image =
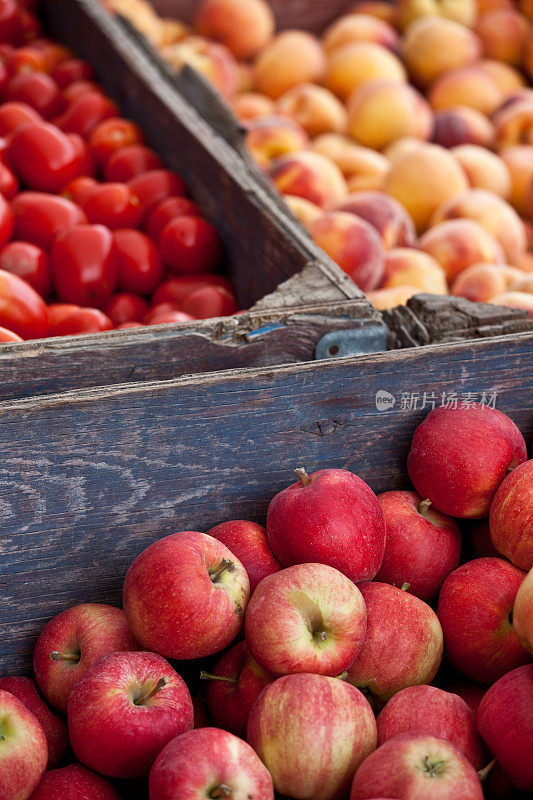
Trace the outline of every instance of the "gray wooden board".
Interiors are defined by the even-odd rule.
[[[261,369],[229,371],[162,382],[84,390],[22,401],[0,403],[0,553],[0,590],[3,601],[0,622],[0,674],[27,670],[35,637],[47,618],[72,604],[89,600],[119,602],[122,579],[133,558],[153,540],[181,529],[204,530],[230,517],[262,520],[271,495],[293,481],[293,469],[304,464],[309,471],[333,465],[355,471],[378,492],[406,485],[405,461],[414,428],[429,410],[400,410],[401,393],[497,392],[497,406],[516,420],[530,444],[533,433],[533,333],[512,337],[417,348],[367,356]],[[396,408],[385,412],[376,411],[376,391],[385,389],[397,398]]]

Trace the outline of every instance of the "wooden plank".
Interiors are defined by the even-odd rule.
[[[18,672],[27,668],[34,639],[45,620],[70,604],[87,600],[119,602],[122,579],[131,560],[153,540],[180,529],[205,529],[230,517],[262,520],[271,495],[292,481],[292,468],[303,465],[312,470],[332,465],[355,471],[378,492],[406,485],[405,461],[414,428],[429,408],[402,409],[402,395],[435,393],[437,404],[442,393],[497,392],[497,407],[514,418],[530,444],[533,433],[533,333],[514,336],[412,349],[355,358],[261,369],[230,371],[164,382],[73,392],[44,398],[0,403],[0,592],[4,602],[0,623],[0,673]],[[375,397],[380,389],[396,396],[396,406],[387,412],[376,411]]]
[[[188,323],[148,327],[82,336],[62,337],[18,344],[0,344],[0,400],[9,400],[97,386],[170,379],[185,375],[242,367],[274,365],[313,360],[318,341],[329,331],[355,329],[381,323],[381,316],[360,299],[301,306],[294,310],[283,305],[284,294],[280,293],[280,308],[271,310],[266,309],[195,324]]]

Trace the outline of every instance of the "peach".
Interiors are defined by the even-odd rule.
[[[465,218],[476,221],[499,242],[504,252],[507,262],[512,265],[516,265],[517,260],[526,249],[526,235],[523,223],[513,208],[504,200],[493,193],[482,189],[469,189],[442,203],[436,210],[432,218],[432,224],[436,225],[441,222],[452,219]]]
[[[478,20],[475,29],[482,43],[484,52],[487,57],[518,66],[521,62],[522,55],[529,26],[526,18],[515,9],[497,9],[481,15]]]
[[[457,106],[435,112],[434,117],[434,125],[432,137],[433,142],[447,148],[453,147],[465,144],[473,144],[485,147],[490,147],[494,138],[494,126],[484,114],[466,106]]]
[[[513,93],[521,90],[525,85],[525,80],[522,74],[514,67],[504,62],[490,59],[482,59],[477,63],[477,67],[490,77],[496,84],[506,97]]]
[[[410,24],[405,34],[402,46],[402,55],[410,73],[417,83],[427,86],[445,72],[474,63],[481,56],[481,44],[475,33],[465,26],[443,17],[428,16],[419,18]]]
[[[527,274],[533,273],[533,252],[527,251],[521,254],[516,260],[515,265],[523,272]]]
[[[489,116],[495,111],[504,99],[504,95],[494,79],[484,71],[476,64],[455,69],[441,75],[432,86],[428,98],[431,105],[435,110],[453,107],[459,105],[464,105],[477,110]]]
[[[509,201],[519,214],[525,214],[527,208],[528,192],[529,187],[533,181],[533,146],[518,144],[502,149],[499,153],[500,157],[507,167],[510,175],[511,185]]]
[[[236,58],[245,60],[257,54],[268,42],[274,33],[275,21],[271,6],[264,0],[202,0],[195,15],[194,22],[197,32],[201,35],[221,41],[232,52]]]
[[[533,144],[533,102],[530,100],[524,100],[519,102],[514,102],[498,111],[494,116],[495,134],[495,146],[497,150],[507,146],[519,144]]]
[[[406,80],[406,72],[400,60],[386,48],[376,43],[363,41],[349,43],[334,50],[329,56],[324,82],[327,88],[343,100],[348,100],[354,91],[366,83],[380,78],[400,83]]]
[[[346,109],[336,96],[327,89],[313,84],[303,83],[290,89],[279,98],[276,107],[278,113],[294,120],[312,137],[331,132],[342,133],[346,132],[348,116]]]
[[[350,191],[379,188],[390,165],[387,158],[369,148],[362,147],[346,137],[336,134],[324,134],[313,141],[313,149],[318,153],[332,160],[339,168],[350,185]]]
[[[533,21],[533,0],[519,0],[519,3],[518,3],[520,11],[531,21]],[[478,0],[479,2],[483,0]]]
[[[354,214],[370,223],[380,236],[383,246],[387,250],[399,246],[409,246],[414,244],[416,237],[414,224],[405,208],[394,198],[381,191],[361,191],[348,196],[335,210]]]
[[[170,45],[182,40],[190,34],[190,29],[183,23],[177,19],[163,18],[161,21],[161,37],[160,41],[162,46]]]
[[[420,17],[431,15],[440,15],[469,27],[474,25],[477,14],[477,7],[476,0],[398,0],[394,3],[395,9],[395,23],[401,30],[405,30],[409,24]]]
[[[305,227],[310,231],[312,224],[323,214],[322,209],[313,203],[303,198],[292,195],[284,195],[284,199],[290,210]]]
[[[409,137],[423,139],[428,139],[433,130],[433,115],[430,107],[424,98],[409,83],[401,84],[388,80],[376,80],[364,84],[353,94],[348,103],[348,132],[360,144],[377,150],[381,150],[399,138]]]
[[[446,274],[448,281],[452,281],[462,271],[473,264],[482,262],[491,263],[503,263],[504,259],[503,251],[496,239],[477,222],[470,219],[455,219],[435,225],[428,230],[418,241],[418,247],[425,252],[433,256],[442,266]]]
[[[407,285],[403,285],[390,288],[384,288],[367,293],[367,298],[374,308],[381,311],[390,310],[402,305],[406,305],[408,300],[417,294],[423,293],[418,287]]]
[[[163,56],[173,67],[180,68],[187,64],[191,66],[208,79],[225,98],[230,98],[236,93],[238,86],[238,65],[233,55],[225,46],[197,36],[190,36],[177,43],[163,48],[161,52]]]
[[[517,291],[508,291],[492,297],[488,302],[491,304],[512,308],[523,309],[528,311],[528,316],[533,319],[533,294]]]
[[[403,137],[393,142],[384,149],[383,153],[392,165],[396,163],[406,154],[420,150],[421,140],[413,137]]]
[[[381,241],[376,231],[369,223],[353,214],[337,211],[323,213],[314,223],[311,228],[311,233],[315,241],[352,279],[362,291],[372,290],[379,285],[383,276],[384,266],[384,253]]]
[[[285,155],[303,150],[308,145],[308,137],[304,130],[296,123],[291,120],[274,116],[267,116],[249,122],[245,141],[254,161],[262,168],[267,168],[273,160]]]
[[[533,294],[533,274],[525,274],[520,270],[517,271],[520,273],[513,281],[510,288],[515,289],[518,291]]]
[[[145,0],[105,0],[105,4],[108,10],[121,15],[128,19],[151,43],[157,47],[162,44],[162,22],[154,10],[151,4]]]
[[[238,84],[237,93],[241,93],[252,92],[253,88],[253,69],[251,65],[243,62],[238,62]]]
[[[472,302],[486,302],[493,296],[507,291],[522,274],[520,270],[503,264],[478,263],[470,266],[458,275],[451,287],[451,294],[462,297]]]
[[[254,78],[256,90],[276,100],[292,87],[302,83],[321,82],[326,70],[326,57],[320,42],[312,35],[303,31],[289,30],[277,35],[263,50],[259,55],[254,66]]]
[[[386,254],[384,279],[382,283],[382,288],[391,288],[405,286],[414,286],[421,292],[435,294],[448,294],[445,272],[437,260],[428,254],[417,249],[406,247],[400,247],[391,250]]]
[[[499,9],[510,9],[514,8],[514,0],[477,0],[478,20],[481,15]]]
[[[393,163],[383,183],[383,190],[397,199],[407,209],[419,232],[424,231],[434,212],[447,200],[464,191],[468,185],[464,172],[451,153],[436,145],[421,143],[418,148],[406,153]]]
[[[393,27],[386,22],[368,14],[360,13],[352,13],[339,18],[325,31],[323,38],[323,43],[326,53],[330,53],[338,47],[356,41],[369,41],[374,42],[394,51],[398,49],[400,41],[399,35]]]
[[[392,25],[394,18],[394,6],[387,0],[357,0],[352,8],[352,13],[364,14],[369,15],[386,22]]]
[[[340,170],[334,162],[316,152],[305,151],[282,156],[272,162],[268,174],[281,193],[295,195],[311,201],[321,208],[341,202],[347,194],[346,182]]]
[[[511,177],[506,164],[499,156],[482,147],[466,144],[453,148],[451,151],[464,170],[471,186],[489,190],[506,199],[510,196],[511,186]]]
[[[235,115],[243,123],[263,117],[274,115],[274,102],[269,98],[262,94],[251,92],[245,92],[235,97],[231,104]]]

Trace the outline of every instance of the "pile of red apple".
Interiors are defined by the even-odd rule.
[[[44,37],[38,19],[21,0],[0,0],[0,341],[14,341],[222,316],[238,311],[230,282],[217,272],[224,254],[220,237],[189,196],[188,188],[178,174],[165,168],[159,156],[145,144],[143,133],[135,123],[121,117],[118,108],[96,83],[92,67],[65,48]]]
[[[433,410],[415,431],[406,466],[416,491],[390,491],[377,497],[362,479],[344,469],[296,470],[299,481],[275,495],[267,511],[266,527],[240,520],[221,523],[207,532],[176,532],[152,544],[135,559],[125,578],[122,609],[92,603],[69,608],[47,623],[34,649],[35,684],[26,677],[0,678],[0,800],[112,800],[118,797],[116,779],[138,779],[152,800],[272,800],[275,795],[302,800],[481,800],[485,792],[493,798],[532,797],[533,776],[533,464],[520,431],[508,417],[493,408],[474,406]],[[205,658],[201,696],[193,698],[179,672],[199,665],[183,663]],[[477,521],[469,532],[461,531],[453,517]],[[476,557],[461,563],[461,548]]]

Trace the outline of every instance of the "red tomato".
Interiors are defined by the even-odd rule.
[[[0,136],[7,136],[15,131],[22,126],[31,123],[42,122],[42,118],[38,112],[26,103],[14,102],[8,102],[0,105]]]
[[[51,279],[48,256],[44,250],[28,242],[14,241],[5,245],[0,252],[0,269],[19,276],[25,280],[45,299],[50,293],[51,289]]]
[[[56,119],[56,124],[65,132],[77,133],[87,139],[98,124],[106,118],[117,116],[118,112],[117,106],[108,98],[99,91],[89,91],[76,98],[61,117]]]
[[[21,8],[19,12],[21,28],[20,39],[23,42],[31,42],[37,38],[42,32],[42,27],[38,18],[27,10]]]
[[[4,42],[15,43],[20,42],[21,29],[20,10],[16,0],[0,0],[0,41]]]
[[[118,285],[124,291],[143,295],[151,293],[161,281],[163,276],[163,267],[156,247],[152,240],[144,234],[136,230],[128,229],[115,230],[113,235],[119,256],[119,272]]]
[[[74,311],[80,310],[80,306],[72,304],[58,303],[52,303],[47,306],[47,313],[50,326],[50,336],[54,336],[55,326]]]
[[[1,194],[0,196],[0,247],[4,245],[10,238],[14,227],[14,216],[11,207]]]
[[[14,238],[30,242],[46,249],[50,247],[56,235],[75,226],[87,222],[85,214],[78,206],[66,199],[58,196],[36,192],[22,192],[12,201],[11,206],[14,216]]]
[[[0,342],[6,343],[13,342],[19,342],[24,341],[23,338],[11,331],[3,327],[0,327]]]
[[[61,131],[52,124],[44,122],[35,122],[18,129],[12,136],[8,151],[8,158],[13,169],[20,179],[30,188],[46,192],[58,192],[69,182],[82,174],[86,166],[84,157],[74,143]]]
[[[17,334],[24,339],[34,339],[46,337],[49,331],[49,323],[45,304],[41,296],[25,281],[16,275],[0,270],[0,325]]]
[[[226,289],[228,292],[233,293],[233,288],[229,280],[223,276],[212,273],[203,273],[199,276],[193,275],[187,275],[177,276],[166,281],[159,286],[154,293],[151,301],[153,306],[166,302],[174,303],[181,307],[181,305],[187,296],[198,289],[204,288],[210,285],[220,286]]]
[[[84,203],[96,188],[100,185],[94,178],[87,176],[82,176],[75,179],[65,186],[60,195],[80,206]]]
[[[94,177],[95,169],[94,159],[88,143],[79,134],[68,133],[66,136],[74,147],[74,150],[81,160],[80,170],[81,170],[80,176]]]
[[[89,92],[101,92],[97,84],[92,81],[80,80],[71,84],[62,91],[62,97],[69,107],[76,99]]]
[[[41,51],[33,45],[16,48],[6,59],[5,63],[9,74],[13,75],[24,72],[36,71],[47,72],[49,67],[47,55],[44,51]]]
[[[137,196],[131,191],[127,184],[117,183],[104,183],[97,186],[88,196],[82,206],[90,222],[97,224],[103,224],[111,229],[124,228],[134,228],[139,225],[141,218],[141,210]]]
[[[127,321],[129,322],[122,323],[116,326],[116,330],[131,329],[131,328],[144,327],[144,324],[140,322],[136,321]]]
[[[14,174],[5,164],[0,162],[0,192],[8,201],[13,199],[19,193],[19,184],[18,180]]]
[[[64,104],[64,100],[56,83],[48,74],[40,72],[29,72],[16,74],[10,79],[5,95],[7,100],[17,102],[26,103],[37,111],[42,117],[49,119],[60,112]]]
[[[132,121],[118,117],[111,117],[100,123],[92,132],[89,140],[95,157],[96,162],[100,165],[104,165],[113,153],[124,147],[144,143],[144,137],[140,128]]]
[[[53,243],[51,256],[52,274],[58,298],[64,302],[77,304],[81,306],[101,308],[108,303],[115,289],[118,275],[118,261],[116,249],[111,232],[102,225],[78,225],[58,235]]]
[[[0,97],[4,98],[7,88],[9,81],[9,76],[6,68],[2,60],[0,58]]]
[[[144,323],[148,325],[155,325],[167,323],[184,322],[194,320],[193,316],[178,309],[170,307],[170,304],[163,304],[160,306],[153,308],[145,318]]]
[[[187,313],[191,314],[198,319],[204,319],[216,317],[222,317],[231,315],[238,311],[238,306],[233,295],[222,287],[213,286],[209,286],[197,290],[189,295],[183,302],[183,310]]]
[[[188,193],[187,188],[182,178],[174,172],[166,169],[155,169],[143,173],[131,179],[128,184],[132,191],[139,199],[144,216],[152,210],[154,206],[162,200],[172,196],[184,196]]]
[[[136,294],[130,293],[120,293],[113,296],[105,308],[105,312],[112,321],[116,327],[125,323],[134,322],[145,317],[149,310],[149,305],[143,298]]]
[[[222,258],[222,246],[220,238],[215,228],[208,222],[202,218],[183,215],[171,220],[164,229],[159,239],[159,249],[163,262],[174,272],[183,274],[188,273],[211,272],[215,270]]]
[[[75,82],[80,81],[90,81],[94,76],[93,69],[89,63],[80,59],[75,58],[71,58],[61,62],[52,70],[51,75],[59,87],[63,89]]]
[[[55,324],[52,335],[57,336],[75,335],[102,332],[113,329],[113,324],[107,315],[100,310],[95,308],[81,307],[73,307],[76,309],[67,314],[65,314],[60,321]]]
[[[148,171],[161,168],[163,164],[159,156],[153,151],[143,145],[129,145],[113,153],[104,167],[104,176],[106,181],[113,182],[126,182],[139,175]]]
[[[149,214],[145,222],[145,227],[149,235],[157,242],[163,230],[170,220],[182,215],[197,216],[201,216],[201,212],[194,202],[184,197],[169,197],[157,204]]]

